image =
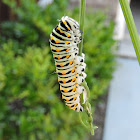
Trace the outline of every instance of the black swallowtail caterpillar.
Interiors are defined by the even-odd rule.
[[[58,81],[60,85],[60,90],[62,94],[62,98],[65,102],[68,107],[78,112],[83,110],[83,108],[80,103],[80,94],[83,93],[83,97],[84,103],[86,100],[86,94],[87,94],[85,89],[81,84],[85,79],[86,78],[86,74],[84,72],[86,65],[84,62],[84,54],[81,55],[83,56],[78,56],[79,50],[78,45],[81,41],[81,34],[78,22],[75,20],[67,16],[63,16],[59,22],[59,24],[53,30],[53,31],[50,36],[50,45],[54,60],[55,60],[56,72],[58,75]]]

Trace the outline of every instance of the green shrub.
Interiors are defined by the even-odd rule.
[[[79,137],[77,135],[82,136],[84,129],[79,130],[81,126],[78,118],[78,114],[74,112],[70,112],[68,108],[66,108],[60,99],[60,93],[58,90],[57,76],[51,74],[51,69],[53,69],[53,66],[50,60],[52,58],[48,52],[49,46],[42,48],[29,47],[24,55],[15,57],[15,53],[12,48],[13,48],[13,44],[10,40],[10,42],[3,44],[0,54],[0,71],[1,75],[0,82],[0,94],[1,92],[0,101],[1,108],[0,121],[0,130],[1,128],[0,138],[8,139],[13,140],[19,139],[23,140],[27,138],[32,139],[36,139],[33,137],[39,137],[39,139],[54,139],[56,136],[58,140],[63,138],[68,139],[67,136],[72,135],[73,140]],[[69,128],[74,127],[71,129]]]
[[[59,19],[66,13],[74,18],[78,18],[78,13],[77,9],[72,12],[66,11],[67,5],[68,4],[66,0],[54,0],[54,2],[43,10],[32,0],[29,1],[21,0],[21,5],[18,9],[14,0],[4,0],[12,9],[17,14],[17,19],[13,21],[1,22],[0,47],[0,113],[0,139],[9,140],[45,140],[43,139],[52,140],[62,140],[60,139],[68,140],[72,139],[74,140],[85,139],[89,132],[82,126],[79,120],[79,114],[69,109],[64,104],[61,99],[61,94],[59,90],[59,86],[57,80],[57,76],[54,72],[55,70],[54,63],[50,49],[48,40],[50,34],[57,23],[57,19]],[[115,41],[112,39],[114,27],[113,23],[111,21],[107,27],[105,24],[106,18],[104,14],[100,13],[94,14],[87,14],[86,19],[85,27],[84,50],[86,57],[87,68],[86,70],[87,76],[86,81],[87,81],[91,91],[91,102],[93,105],[99,96],[105,93],[110,81],[114,67],[114,56],[111,48]]]

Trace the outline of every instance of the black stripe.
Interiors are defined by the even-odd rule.
[[[53,45],[55,44],[52,44],[51,40],[49,40],[51,45],[55,47],[65,47],[63,46],[57,46],[57,44]]]
[[[60,63],[67,62],[63,60],[59,61],[55,60],[55,62]],[[69,61],[68,59],[67,61]],[[59,58],[59,60],[60,60],[60,59]]]
[[[58,28],[57,30],[58,25],[55,29],[56,32],[61,35],[65,37],[67,37],[63,32],[62,34]],[[61,30],[62,30],[62,29],[61,28]]]
[[[69,86],[62,86],[61,84],[61,87],[66,88],[68,88],[74,86],[76,84]]]
[[[70,52],[66,52],[66,50],[62,49],[64,50],[61,50],[57,53],[62,52],[64,53],[61,54],[54,54],[57,55],[69,55]],[[52,48],[53,52],[57,52],[55,51],[57,50],[53,49]],[[54,46],[57,48],[59,46]],[[61,49],[61,48],[60,47],[60,49]]]
[[[66,58],[68,56],[64,56],[59,59],[60,60]],[[70,54],[69,58],[67,58],[68,60],[71,56]],[[54,58],[58,60],[58,58],[56,57]],[[61,54],[60,53],[60,55],[61,55]]]
[[[67,78],[71,77],[75,75],[75,73],[71,73],[74,74],[66,77],[62,77],[58,75],[60,79],[61,78]]]
[[[66,52],[67,49],[62,49],[64,50],[61,50],[57,53],[62,52]],[[54,49],[52,49],[52,52],[58,52]],[[68,54],[67,52],[66,54]]]
[[[71,72],[71,70],[69,71],[64,75],[68,74],[72,73]],[[63,75],[62,73],[58,72],[58,75]],[[74,70],[73,74],[75,72]]]
[[[75,104],[70,107],[76,107],[78,104],[75,106]]]
[[[61,19],[60,24],[66,31],[68,31],[67,27],[65,25],[62,21]]]
[[[74,66],[70,65],[72,66],[68,68],[65,68],[65,66],[61,67],[62,66],[58,67],[56,65],[57,69],[58,70],[68,70],[72,68]],[[64,69],[59,69],[60,67]]]
[[[70,60],[66,60],[61,62],[59,61],[56,62],[58,63],[63,63],[64,61],[64,63],[69,61]]]
[[[60,42],[62,43],[57,43],[53,40],[49,40],[52,41],[50,42],[57,45],[58,44],[66,44],[64,43]]]
[[[72,103],[68,103],[67,101],[65,102],[69,105],[74,104]]]
[[[66,21],[67,24],[70,28],[71,30],[71,26],[67,20]]]
[[[67,83],[69,83],[73,80],[71,79],[66,82]],[[61,83],[66,84],[62,82],[64,81],[59,81],[59,83]]]
[[[73,64],[66,63],[64,66],[64,67],[70,65],[74,64],[72,63]],[[58,67],[62,67],[59,65],[55,66]]]
[[[68,102],[73,100],[73,98],[72,97],[69,101],[65,101],[67,100],[65,98],[64,101]],[[71,104],[73,103],[69,103],[67,104]]]
[[[68,96],[64,95],[62,96],[69,97],[73,96],[74,95],[70,95]],[[67,101],[65,99],[62,100]]]
[[[68,101],[73,101],[73,98],[72,98]]]
[[[56,28],[59,26],[58,25],[57,25],[55,29],[56,30],[60,30]],[[62,29],[60,29],[63,31],[66,31]]]
[[[73,89],[72,89],[67,92],[72,92]],[[75,89],[74,93],[76,91]]]
[[[56,35],[53,31],[52,34],[52,35],[57,38],[57,39],[62,40],[64,41],[65,40],[60,37],[61,36]]]

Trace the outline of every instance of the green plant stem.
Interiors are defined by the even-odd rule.
[[[139,65],[140,63],[140,42],[138,33],[135,25],[133,17],[129,4],[128,0],[120,0],[121,7],[126,21],[127,25],[131,38],[132,41],[134,46],[138,61],[139,61]]]
[[[80,27],[82,34],[82,40],[80,44],[79,45],[79,55],[82,56],[83,45],[84,33],[84,26],[85,14],[86,0],[81,0],[81,4],[80,15]],[[94,129],[97,128],[93,126],[93,119],[91,111],[91,106],[89,102],[88,98],[87,100],[85,103],[84,107],[86,114],[87,112],[88,117],[88,121],[90,129],[92,135],[94,135]],[[86,81],[85,81],[80,85],[84,86],[87,92],[87,98],[90,96],[90,91],[87,85]]]
[[[82,40],[80,44],[79,45],[79,55],[82,55],[83,46],[84,32],[84,28],[85,14],[86,0],[81,0],[81,4],[80,13],[80,27],[82,34],[81,38],[82,36]]]

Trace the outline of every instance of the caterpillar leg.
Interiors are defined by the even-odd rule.
[[[86,65],[87,64],[83,63],[82,64],[76,67],[76,71],[79,75],[80,74],[85,71]]]
[[[83,93],[83,104],[86,102],[87,98],[87,94],[86,89],[82,86],[77,86],[77,91],[79,94]]]
[[[84,63],[85,58],[85,54],[83,53],[82,52],[82,56],[77,56],[75,59],[75,60],[76,65],[80,65],[83,61]]]
[[[79,102],[77,109],[75,109],[75,111],[80,112],[84,111],[83,110],[83,108],[80,104]]]
[[[82,71],[82,75],[77,75],[77,80],[75,81],[79,84],[81,84],[85,79],[87,75],[83,72]]]
[[[79,92],[79,95],[83,93],[84,89],[84,87],[79,85],[77,85],[77,89],[76,90],[78,94]]]
[[[80,43],[82,39],[76,36],[74,36],[74,41],[77,45],[78,44]]]
[[[75,81],[79,84],[80,84],[84,81],[84,77],[79,75],[78,77],[77,75],[77,80]]]
[[[87,99],[87,92],[85,88],[84,87],[83,94],[83,105],[86,101]]]

